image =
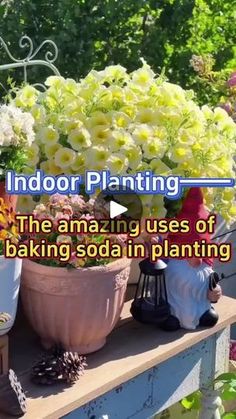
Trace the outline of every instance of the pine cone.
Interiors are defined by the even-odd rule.
[[[76,352],[64,352],[58,359],[59,368],[63,378],[67,383],[73,383],[78,380],[80,376],[84,374],[84,369],[87,364],[86,363],[86,358],[77,354]]]
[[[66,382],[71,384],[78,380],[80,376],[84,373],[84,368],[87,364],[86,363],[86,359],[76,353],[70,352],[66,352],[60,347],[55,347],[50,353],[45,355],[43,359],[36,364],[33,368],[32,373],[32,381],[36,384],[51,385],[57,382]]]

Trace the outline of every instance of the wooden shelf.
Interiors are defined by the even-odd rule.
[[[92,400],[102,395],[154,366],[159,364],[223,329],[236,321],[236,300],[224,296],[216,306],[220,319],[218,323],[213,329],[201,329],[191,332],[187,332],[183,330],[174,333],[161,331],[155,327],[142,325],[133,320],[129,312],[131,302],[126,302],[124,308],[121,319],[117,327],[108,338],[106,346],[101,350],[87,357],[88,366],[84,376],[72,387],[54,386],[47,387],[35,386],[30,382],[29,373],[32,364],[40,354],[39,341],[30,328],[26,326],[22,319],[19,319],[10,337],[10,344],[11,356],[10,365],[16,372],[28,397],[28,411],[23,419],[57,419]],[[9,418],[6,416],[0,416],[2,419]]]

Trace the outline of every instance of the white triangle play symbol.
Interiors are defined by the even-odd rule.
[[[128,208],[122,205],[121,205],[114,201],[110,201],[110,218],[114,218],[128,211]]]

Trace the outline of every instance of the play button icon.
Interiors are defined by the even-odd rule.
[[[128,211],[128,208],[112,200],[111,202],[110,200],[110,218],[114,218]]]
[[[95,201],[94,210],[94,214],[96,219],[113,219],[117,217],[120,219],[131,220],[141,220],[143,211],[142,204],[141,200],[139,195],[132,190],[126,187],[122,186],[117,186],[110,189],[108,188],[100,192],[97,197]]]

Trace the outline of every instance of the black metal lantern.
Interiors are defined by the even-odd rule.
[[[135,320],[143,323],[160,324],[166,320],[170,315],[170,308],[167,297],[167,293],[165,279],[165,270],[167,265],[162,260],[158,260],[157,263],[153,263],[147,258],[139,263],[140,271],[139,281],[138,282],[134,300],[131,306],[131,313]]]

